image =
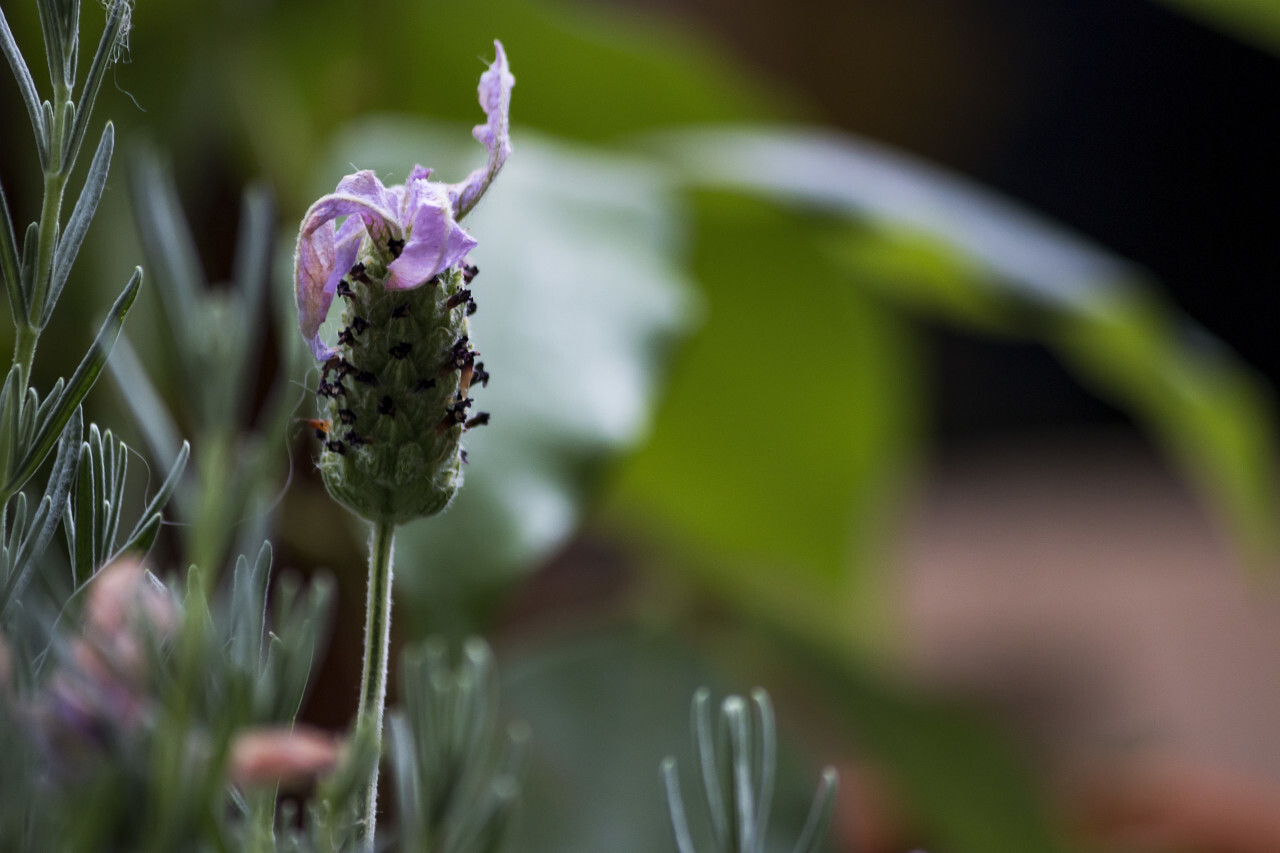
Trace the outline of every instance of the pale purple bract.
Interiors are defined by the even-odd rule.
[[[301,226],[295,254],[295,292],[300,329],[317,359],[325,361],[337,352],[320,338],[319,331],[332,303],[338,283],[355,263],[365,235],[385,245],[388,240],[404,240],[400,254],[387,267],[386,289],[403,290],[420,286],[442,271],[461,263],[477,242],[457,223],[478,201],[501,168],[511,150],[508,119],[511,89],[514,83],[502,45],[495,40],[496,59],[481,76],[477,93],[488,122],[475,127],[473,134],[488,150],[488,162],[456,185],[429,181],[431,171],[416,164],[404,185],[385,187],[372,170],[363,170],[343,178],[333,193],[316,201],[308,211]],[[340,227],[335,220],[345,216]]]

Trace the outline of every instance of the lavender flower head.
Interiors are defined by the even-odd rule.
[[[313,203],[301,225],[295,256],[295,291],[300,331],[323,368],[318,391],[323,415],[315,430],[324,443],[320,466],[331,495],[368,520],[402,521],[443,510],[461,483],[461,432],[487,422],[487,413],[470,413],[472,383],[487,384],[488,376],[470,343],[467,318],[477,307],[469,286],[477,271],[466,259],[477,242],[459,223],[491,185],[511,151],[508,116],[513,80],[502,45],[495,41],[496,58],[479,80],[479,100],[488,120],[472,132],[488,151],[487,162],[455,185],[432,181],[430,170],[415,164],[405,184],[387,187],[368,169],[343,178],[334,192]],[[346,301],[342,328],[335,343],[323,341],[319,332],[336,296]]]

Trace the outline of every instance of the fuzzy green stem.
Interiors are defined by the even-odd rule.
[[[386,521],[374,522],[371,540],[363,674],[357,725],[373,732],[373,741],[380,757],[386,692],[390,631],[394,524]],[[375,763],[361,806],[363,817],[363,849],[373,851],[377,808],[378,765]]]

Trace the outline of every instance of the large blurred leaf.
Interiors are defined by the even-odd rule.
[[[812,229],[803,219],[740,197],[702,196],[698,205],[696,271],[709,303],[708,323],[681,358],[649,444],[628,466],[619,483],[619,509],[654,521],[690,558],[686,565],[719,594],[748,609],[766,611],[813,636],[842,645],[853,639],[872,644],[885,635],[880,553],[894,501],[894,485],[918,440],[915,359],[908,332],[891,311],[846,284],[840,270],[819,252]]]
[[[481,245],[471,256],[482,272],[472,286],[480,309],[472,319],[472,338],[493,378],[488,388],[475,390],[477,409],[492,412],[492,424],[467,435],[467,484],[445,516],[404,526],[398,537],[397,573],[409,612],[430,620],[434,631],[457,629],[466,616],[457,605],[532,565],[572,533],[597,468],[644,436],[664,349],[698,314],[675,261],[678,214],[664,174],[644,162],[561,145],[525,132],[517,134],[516,151],[486,199],[466,223]],[[352,164],[375,169],[387,180],[401,179],[416,161],[431,164],[443,180],[462,175],[484,155],[464,128],[390,119],[368,119],[338,138],[318,194],[331,189]]]
[[[942,171],[862,141],[829,133],[792,130],[714,130],[671,133],[657,143],[692,185],[745,191],[826,216],[814,229],[814,241],[842,279],[873,288],[903,304],[986,330],[1038,340],[1055,349],[1085,382],[1146,423],[1218,503],[1244,546],[1246,556],[1258,562],[1276,557],[1274,521],[1280,511],[1274,484],[1274,428],[1269,394],[1250,370],[1207,334],[1163,304],[1142,271],[1037,216]],[[786,262],[780,254],[767,268]]]

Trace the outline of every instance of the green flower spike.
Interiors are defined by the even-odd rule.
[[[295,257],[295,292],[301,332],[321,365],[318,389],[322,412],[315,429],[323,444],[319,467],[330,495],[372,524],[364,657],[357,730],[380,749],[385,705],[395,525],[444,510],[462,484],[462,433],[488,422],[488,413],[472,411],[471,390],[489,379],[471,344],[467,318],[476,308],[470,286],[478,270],[466,261],[476,242],[458,223],[479,201],[510,153],[508,117],[512,78],[501,43],[495,42],[496,60],[480,78],[479,99],[488,119],[472,133],[488,150],[488,161],[457,185],[433,182],[427,169],[415,165],[404,185],[385,187],[371,170],[349,175],[308,210],[300,230]],[[363,850],[374,850],[377,809],[377,766],[373,767],[361,804]],[[336,346],[321,340],[320,329],[336,297],[346,302]]]
[[[476,308],[470,285],[478,270],[465,262],[476,242],[459,224],[497,174],[510,151],[507,114],[513,80],[499,42],[496,61],[481,78],[479,94],[489,120],[474,131],[489,152],[488,163],[457,185],[430,181],[431,171],[415,165],[404,185],[386,188],[371,170],[344,177],[335,191],[314,203],[302,223],[295,258],[295,289],[301,330],[322,366],[317,392],[323,402],[318,432],[324,444],[319,466],[332,497],[369,521],[397,524],[444,510],[462,483],[461,433],[487,422],[488,413],[473,411],[472,387],[486,384],[489,377],[471,344],[467,318]],[[321,340],[319,330],[336,296],[346,303],[336,347]]]

